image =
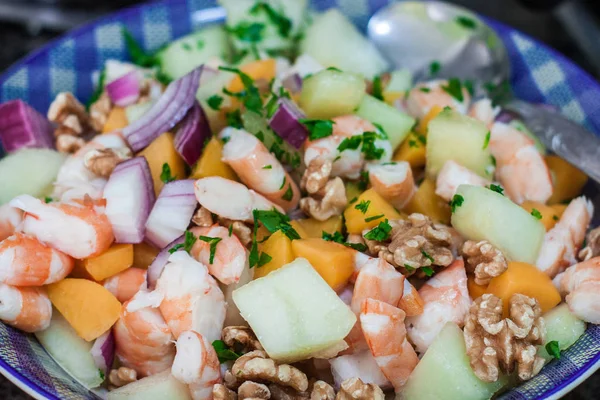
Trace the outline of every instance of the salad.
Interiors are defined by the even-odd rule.
[[[505,388],[530,379],[584,333],[587,323],[600,323],[596,289],[600,276],[600,230],[589,230],[594,207],[581,193],[587,176],[544,148],[523,123],[497,105],[495,96],[474,96],[472,82],[435,77],[441,63],[431,63],[429,80],[416,83],[406,70],[393,71],[374,46],[339,11],[311,12],[304,1],[284,0],[277,2],[220,0],[228,13],[225,25],[209,25],[148,54],[125,28],[122,33],[132,62],[109,60],[95,77],[97,89],[86,105],[69,93],[58,93],[45,116],[19,99],[0,104],[0,141],[7,154],[0,162],[0,320],[14,328],[34,334],[47,351],[75,380],[109,399],[339,399],[488,399]],[[478,21],[460,17],[455,29],[471,29]]]

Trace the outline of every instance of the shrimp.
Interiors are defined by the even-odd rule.
[[[435,106],[442,108],[449,107],[463,114],[467,113],[471,99],[468,90],[462,86],[461,90],[463,99],[461,101],[447,92],[444,88],[450,84],[444,80],[434,80],[416,85],[409,93],[405,103],[406,110],[412,116],[416,118],[421,119],[427,115]]]
[[[112,227],[102,208],[88,204],[66,203],[52,203],[46,204],[40,200],[28,195],[22,195],[13,199],[9,204],[25,211],[23,226],[23,232],[34,236],[42,242],[76,259],[81,259],[96,256],[107,250],[113,242],[114,238]]]
[[[505,189],[508,197],[519,205],[526,200],[530,200],[545,203],[553,193],[553,185],[550,172],[543,157],[536,148],[533,140],[518,130],[504,123],[497,122],[492,125],[489,147],[492,154],[495,158],[497,166],[496,177]]]
[[[463,259],[457,259],[451,265],[435,275],[422,286],[419,293],[424,303],[423,314],[406,319],[408,337],[416,347],[417,351],[423,354],[446,323],[452,321],[462,327],[471,303],[467,287],[467,279]]]
[[[200,179],[195,182],[195,192],[196,198],[201,206],[222,217],[230,220],[252,222],[253,220],[253,210],[271,210],[274,208],[283,213],[283,209],[273,203],[261,195],[248,188],[244,185],[234,181],[215,176]]]
[[[419,293],[414,286],[410,283],[408,279],[404,280],[403,292],[402,297],[398,303],[398,307],[405,312],[408,317],[415,316],[423,314],[424,308],[424,302]]]
[[[580,197],[570,202],[559,221],[551,230],[546,233],[536,262],[536,266],[552,278],[557,274],[573,264],[577,263],[577,255],[585,238],[585,235],[593,214],[594,208],[592,203],[584,197]]]
[[[468,115],[482,122],[489,128],[490,130],[495,120],[495,119],[501,110],[499,106],[494,107],[491,100],[487,98],[485,98],[477,101],[472,104],[469,110]]]
[[[332,162],[331,176],[353,179],[358,179],[365,164],[365,157],[360,146],[357,148],[349,148],[339,152],[338,147],[345,139],[357,136],[361,136],[366,132],[377,132],[377,128],[369,122],[359,117],[350,115],[333,118],[333,128],[332,135],[320,139],[308,141],[305,145],[304,163],[308,166],[312,160],[321,157]],[[374,146],[379,149],[383,150],[378,162],[386,162],[391,160],[392,150],[389,141],[377,137],[374,142]]]
[[[436,183],[436,187],[435,194],[447,201],[451,201],[457,189],[461,184],[465,184],[484,187],[492,183],[491,182],[465,167],[452,160],[448,160],[443,166],[439,172]]]
[[[366,350],[357,353],[340,356],[329,360],[331,367],[331,372],[333,376],[336,387],[340,387],[342,382],[351,378],[360,378],[365,384],[372,383],[378,386],[385,390],[393,386],[382,372],[370,350]]]
[[[143,269],[131,267],[122,272],[115,275],[107,279],[103,282],[103,286],[108,290],[122,303],[128,301],[141,290],[145,290],[148,288],[147,283],[147,271]]]
[[[197,240],[189,253],[202,264],[207,266],[210,274],[224,284],[228,285],[239,281],[247,262],[247,251],[235,234],[230,235],[228,229],[216,224],[210,227],[195,227],[190,230],[196,237],[217,238],[221,240],[216,244],[214,254],[211,250],[211,244],[201,239]],[[212,254],[212,263],[211,260],[211,252]]]
[[[134,369],[140,377],[152,375],[170,369],[175,355],[175,347],[173,343],[173,335],[157,307],[158,307],[162,299],[159,293],[155,292],[140,291],[130,300],[122,306],[120,317],[113,329],[116,355],[122,365]]]
[[[362,268],[368,261],[373,259],[373,258],[359,251],[355,251],[354,256],[354,270],[349,280],[351,283],[355,283],[359,273]],[[347,240],[348,243],[357,243],[364,244],[364,240],[360,234],[349,234]]]
[[[401,209],[409,202],[416,191],[416,187],[409,162],[402,161],[386,164],[375,164],[368,166],[369,180],[374,190],[396,208]]]
[[[65,278],[72,270],[74,266],[74,260],[67,255],[57,250],[52,249],[31,236],[20,233],[16,233],[0,243],[0,282],[14,286],[40,286],[56,282]]]
[[[156,290],[165,297],[160,306],[161,312],[176,339],[185,331],[193,330],[201,334],[211,342],[220,338],[225,318],[226,306],[223,293],[214,279],[210,276],[206,267],[194,259],[184,251],[179,251],[171,255],[156,285]]]
[[[22,210],[12,207],[8,204],[0,205],[0,241],[1,241],[12,235],[22,222],[23,218],[23,214]]]
[[[16,287],[0,283],[0,319],[7,324],[26,332],[36,332],[46,329],[50,325],[52,314],[52,305],[47,295],[45,288],[39,287]]]
[[[339,292],[338,296],[346,305],[350,306],[353,294],[354,287],[351,283]]]
[[[285,170],[277,158],[267,149],[263,143],[254,136],[245,131],[232,128],[226,128],[222,134],[228,135],[229,139],[223,148],[223,161],[229,165],[236,173],[243,183],[287,211],[297,207],[300,199],[300,192],[298,186]]]
[[[419,360],[414,350],[406,338],[406,328],[404,323],[405,315],[404,311],[387,303],[372,299],[368,299],[363,302],[360,314],[360,321],[366,340],[378,366],[386,377],[392,384],[396,392],[399,392],[406,382],[412,371],[418,365]]]
[[[194,331],[185,331],[180,334],[176,344],[177,352],[171,370],[171,374],[180,381],[188,385],[193,400],[203,400],[212,399],[213,386],[221,382],[221,378],[220,363],[216,353],[210,342],[200,334]]]
[[[587,322],[596,324],[600,323],[600,257],[595,257],[572,266],[556,276],[553,280],[554,285],[565,298],[570,310],[578,317]]]

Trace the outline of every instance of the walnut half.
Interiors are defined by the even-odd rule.
[[[592,258],[596,257],[600,255],[600,227],[597,227],[589,232],[586,237],[586,247],[579,251],[578,257],[582,261],[586,261]]]
[[[121,367],[117,369],[112,369],[109,373],[109,384],[110,388],[118,388],[124,386],[137,380],[137,375],[136,371],[130,368],[125,367]]]
[[[321,157],[317,157],[310,162],[302,177],[301,184],[301,188],[307,191],[310,196],[300,199],[300,208],[308,215],[320,221],[324,221],[333,216],[341,215],[347,206],[347,201],[344,183],[339,177],[331,179],[332,162]]]
[[[384,400],[385,396],[381,388],[374,384],[367,384],[358,378],[351,378],[342,382],[340,390],[336,396],[336,400]]]
[[[101,177],[108,178],[118,164],[123,161],[131,157],[131,151],[127,148],[107,148],[105,149],[94,149],[87,152],[84,157],[84,164],[88,170]]]
[[[544,364],[544,360],[537,356],[537,346],[542,344],[544,340],[545,330],[544,320],[541,316],[541,309],[537,300],[521,294],[514,294],[509,300],[509,318],[502,319],[503,308],[501,299],[491,294],[485,294],[474,301],[471,307],[465,324],[464,333],[465,342],[471,366],[476,376],[484,382],[494,382],[498,380],[500,373],[511,374],[516,366],[519,379],[524,381],[530,379],[540,371]]]
[[[462,249],[467,271],[473,273],[475,277],[475,283],[479,285],[488,285],[491,279],[498,276],[507,270],[507,262],[501,251],[488,242],[484,241],[477,242],[469,240],[465,242]]]

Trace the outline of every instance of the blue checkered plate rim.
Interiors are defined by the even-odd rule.
[[[50,44],[31,54],[7,70],[0,78],[0,102],[18,98],[25,100],[44,114],[52,100],[60,91],[72,91],[79,99],[87,99],[93,91],[92,73],[100,69],[107,58],[127,59],[126,51],[120,28],[126,26],[147,50],[153,50],[170,41],[204,25],[223,21],[224,11],[212,0],[165,0],[127,9],[74,30]],[[511,86],[518,97],[531,102],[551,104],[573,120],[585,126],[596,134],[600,134],[600,84],[562,55],[527,36],[504,25],[488,19],[505,44],[512,62]],[[40,399],[94,399],[99,397],[76,382],[55,363],[32,335],[26,334],[0,323],[0,372],[33,397]],[[500,395],[499,399],[514,400],[559,398],[596,371],[600,365],[600,326],[590,325],[580,340],[564,353],[560,360],[554,360],[535,378]],[[362,29],[375,11],[388,4],[389,0],[311,0],[312,7],[318,11],[337,6]]]

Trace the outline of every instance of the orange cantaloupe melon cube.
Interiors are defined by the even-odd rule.
[[[110,112],[108,116],[107,120],[103,128],[102,133],[107,133],[123,129],[124,128],[129,125],[125,109],[121,107],[115,106]]]
[[[434,105],[430,110],[419,122],[415,130],[416,132],[421,134],[425,136],[427,135],[428,125],[439,113],[443,111],[443,108],[438,105]]]
[[[254,80],[255,84],[260,90],[267,87],[269,82],[275,77],[276,71],[276,59],[264,59],[255,61],[243,65],[238,69]],[[240,76],[236,74],[226,87],[231,92],[238,93],[244,90],[244,86]],[[234,110],[240,106],[240,99],[233,97],[229,97],[229,104],[223,104],[221,107],[221,112],[224,117],[227,111]]]
[[[503,300],[504,315],[508,316],[509,301],[513,294],[519,293],[537,299],[543,312],[545,313],[560,303],[561,297],[559,293],[552,283],[550,277],[533,265],[521,262],[508,262],[508,268],[505,272],[491,280],[487,288],[486,292],[495,295]]]
[[[386,219],[390,220],[399,219],[401,214],[398,211],[371,188],[365,191],[358,197],[357,201],[349,205],[344,212],[344,219],[345,217],[347,231],[352,234],[360,234],[363,230],[375,227]],[[364,205],[368,203],[365,213],[360,209],[360,205]],[[372,219],[378,216],[382,216],[380,218]]]
[[[345,182],[345,190],[347,201],[351,204],[355,202],[363,191],[364,191],[356,182],[348,181],[349,182]]]
[[[294,260],[294,254],[292,250],[291,240],[281,231],[277,231],[270,236],[266,241],[258,245],[259,252],[264,252],[273,258],[270,261],[261,267],[254,267],[254,279],[263,277],[289,263]]]
[[[293,240],[291,245],[295,256],[305,258],[328,284],[333,289],[337,291],[343,289],[348,282],[354,270],[354,254],[352,250],[340,244],[316,238]]]
[[[133,267],[143,269],[147,269],[154,260],[160,251],[160,250],[144,242],[133,245]]]
[[[396,150],[393,156],[393,161],[399,162],[404,161],[408,162],[413,169],[424,167],[426,163],[426,146],[424,142],[424,136],[411,131],[406,138]]]
[[[534,209],[538,211],[542,217],[540,221],[545,227],[547,232],[548,231],[553,228],[558,221],[560,217],[558,212],[553,206],[549,206],[542,203],[529,200],[525,200],[520,206],[530,213],[532,213]]]
[[[87,341],[91,341],[97,338],[110,329],[120,316],[121,304],[116,297],[100,284],[88,280],[68,278],[47,286],[48,295],[53,305],[69,323],[80,337]]]
[[[134,258],[134,249],[132,244],[113,244],[110,248],[98,256],[84,259],[78,262],[89,275],[94,280],[98,282],[117,274],[132,266]]]
[[[310,237],[308,233],[300,223],[298,221],[300,220],[294,220],[290,221],[290,224],[295,231],[299,234],[300,238],[305,239]]]
[[[215,137],[212,137],[205,147],[200,158],[192,170],[190,178],[195,179],[199,179],[207,177],[216,176],[231,180],[238,180],[237,176],[231,167],[222,161],[222,157],[223,145],[221,141]]]
[[[324,232],[331,234],[342,231],[342,216],[334,216],[324,221],[319,221],[313,218],[295,220],[293,225],[294,227],[299,226],[299,233],[302,231],[305,235],[300,234],[301,238],[322,238],[323,231]]]
[[[566,204],[555,204],[551,206],[553,209],[556,216],[557,217],[560,219],[562,216],[568,205]]]
[[[563,159],[555,155],[546,155],[545,160],[553,179],[553,193],[548,202],[548,204],[555,204],[570,200],[580,195],[584,186],[587,182],[588,178],[587,175]]]
[[[451,215],[451,209],[447,202],[435,194],[435,183],[429,179],[424,179],[412,199],[403,210],[405,212],[409,214],[414,213],[420,213],[426,215],[435,221],[440,223],[449,224]]]
[[[155,193],[157,197],[165,183],[161,179],[161,174],[163,170],[163,165],[168,164],[171,172],[171,176],[177,179],[186,179],[185,167],[185,163],[176,150],[174,144],[174,134],[167,132],[157,138],[145,149],[138,154],[144,156],[148,163],[152,175]]]
[[[470,297],[474,300],[478,298],[482,295],[486,293],[487,287],[487,285],[479,285],[475,282],[475,278],[471,275],[468,276],[467,284],[468,290]]]

